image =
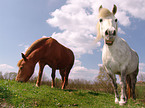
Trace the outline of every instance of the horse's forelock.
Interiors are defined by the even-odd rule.
[[[21,63],[23,60],[22,58],[20,61],[19,59],[19,62],[17,64],[18,67],[20,67]]]
[[[99,12],[99,18],[105,18],[109,16],[112,16],[113,14],[113,13],[109,11],[109,10],[105,8],[101,8]]]

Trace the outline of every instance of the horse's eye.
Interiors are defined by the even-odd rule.
[[[23,68],[24,67],[20,67],[21,71]]]
[[[104,21],[102,20],[104,19],[100,19],[100,22]]]
[[[119,20],[115,19],[115,23],[116,22]]]

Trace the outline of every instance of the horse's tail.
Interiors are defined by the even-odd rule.
[[[126,78],[127,90],[127,96],[129,100],[132,94],[131,91],[131,79],[129,75],[127,75]]]
[[[138,65],[137,68],[131,75],[127,75],[126,78],[127,90],[127,92],[128,100],[131,96],[134,100],[135,98],[135,86],[137,79],[138,72],[139,70]],[[131,78],[132,75],[132,80]],[[134,84],[131,84],[132,83]]]

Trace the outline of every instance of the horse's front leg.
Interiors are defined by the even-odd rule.
[[[121,74],[120,78],[121,92],[121,97],[119,103],[119,105],[122,105],[126,104],[127,100],[127,96],[126,87],[126,75],[125,71],[122,71]]]
[[[42,75],[45,64],[40,62],[39,63],[39,72],[36,84],[37,87],[39,87],[41,82]]]
[[[118,104],[119,102],[119,94],[118,93],[116,80],[115,74],[111,73],[109,73],[109,75],[112,80],[112,84],[114,88],[115,98],[115,103]]]

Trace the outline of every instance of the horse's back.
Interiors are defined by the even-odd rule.
[[[46,43],[46,47],[47,45],[46,50],[46,54],[47,54],[46,56],[48,60],[49,63],[47,64],[53,65],[53,63],[57,64],[57,67],[65,67],[67,65],[73,65],[74,59],[74,55],[72,51],[68,48],[59,43],[58,41],[53,38],[51,38],[47,40]]]

